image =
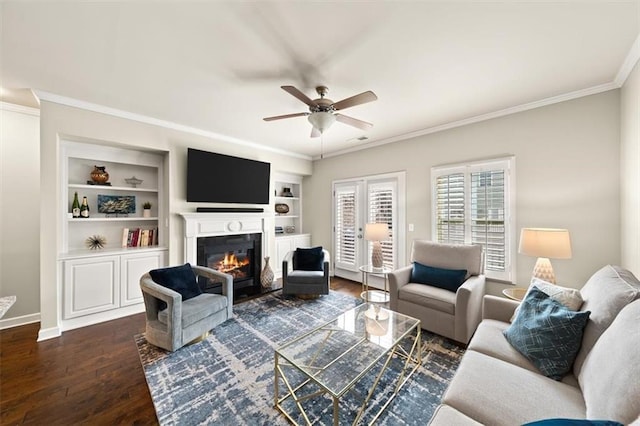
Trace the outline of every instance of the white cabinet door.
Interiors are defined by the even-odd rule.
[[[120,300],[120,276],[119,272],[120,263],[119,256],[102,256],[104,257],[69,260],[64,262],[64,318],[66,319],[105,311],[118,308]]]
[[[124,255],[121,256],[120,293],[120,306],[126,306],[143,302],[143,299],[139,284],[141,276],[153,269],[163,267],[165,263],[164,258],[164,252],[152,252],[148,253],[140,253]]]
[[[275,264],[272,263],[272,267],[274,271],[276,277],[282,277],[282,262],[287,254],[288,252],[292,250],[292,240],[288,236],[283,238],[276,238],[276,255]]]

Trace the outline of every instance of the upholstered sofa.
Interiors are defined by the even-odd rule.
[[[526,358],[510,345],[503,334],[518,303],[506,299],[488,295],[484,297],[483,319],[472,339],[457,371],[431,420],[430,425],[517,425],[550,418],[611,420],[626,424],[640,424],[640,291],[640,282],[630,272],[619,267],[608,265],[595,273],[580,291],[583,301],[580,311],[591,311],[583,333],[581,344],[571,371],[559,381],[546,377]]]

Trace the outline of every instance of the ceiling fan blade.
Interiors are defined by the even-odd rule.
[[[335,114],[336,120],[363,130],[367,130],[373,127],[373,124],[360,120],[347,116],[340,114]]]
[[[306,104],[311,107],[314,107],[318,105],[303,93],[299,90],[293,86],[281,86],[281,88],[290,94]]]
[[[332,105],[335,110],[340,110],[344,109],[369,102],[374,101],[378,99],[376,95],[371,91],[367,91],[362,93],[342,100],[337,102]]]
[[[308,112],[304,112],[302,113],[297,113],[284,115],[269,117],[263,118],[264,121],[271,121],[283,119],[297,117],[310,115],[309,114]]]
[[[321,136],[321,134],[319,130],[318,130],[314,127],[312,127],[312,130],[310,136],[312,138],[317,138]]]

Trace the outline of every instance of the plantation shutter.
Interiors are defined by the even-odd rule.
[[[351,268],[357,268],[356,248],[358,231],[357,193],[357,187],[354,185],[337,185],[335,191],[335,203],[336,209],[335,216],[335,260],[337,266]]]
[[[509,179],[513,159],[500,159],[438,168],[432,168],[433,196],[433,225],[434,240],[445,243],[464,244],[482,244],[485,263],[485,273],[488,277],[508,281],[512,280],[513,270],[512,260],[514,247],[513,239],[514,225],[510,218],[514,214],[510,210],[514,204],[514,196]]]
[[[396,212],[397,186],[395,180],[394,181],[378,182],[370,183],[368,187],[368,223],[388,223],[390,239],[385,241],[381,241],[383,256],[383,262],[384,266],[395,270],[395,254],[394,246],[395,242],[394,225],[396,221],[395,210]],[[369,246],[368,258],[371,258],[372,245]]]
[[[471,243],[484,245],[485,269],[491,271],[505,271],[505,251],[506,239],[505,216],[505,179],[503,170],[495,170],[471,173]]]
[[[463,244],[465,240],[465,182],[463,173],[456,173],[437,177],[436,182],[436,234],[438,242],[459,244]]]

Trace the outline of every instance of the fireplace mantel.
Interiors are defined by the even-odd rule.
[[[269,229],[270,219],[272,215],[267,213],[179,213],[183,218],[185,223],[184,240],[184,249],[185,261],[193,264],[197,264],[197,237],[217,236],[239,234],[258,233],[262,233],[262,253],[267,253],[266,248],[270,247],[270,233],[266,231]]]

